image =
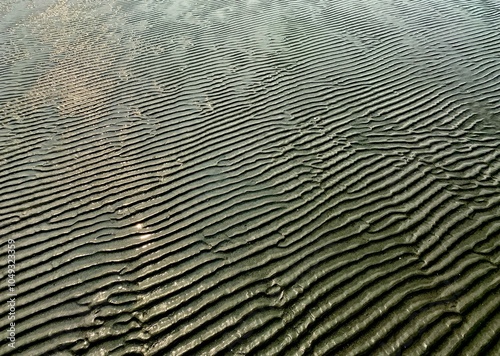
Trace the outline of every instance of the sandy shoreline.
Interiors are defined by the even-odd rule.
[[[333,355],[454,354],[482,355],[500,353],[499,273],[500,213],[500,66],[499,5],[482,1],[378,1],[348,2],[314,1],[50,1],[8,1],[0,4],[0,163],[0,234],[15,250],[15,320],[8,318],[10,296],[6,286],[0,295],[0,328],[6,336],[15,321],[15,350],[4,337],[0,354],[175,355]],[[0,260],[2,281],[8,281],[11,266],[6,257]]]

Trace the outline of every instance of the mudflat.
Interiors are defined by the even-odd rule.
[[[500,355],[500,237],[500,5],[496,0],[332,1],[313,0],[259,1],[3,0],[0,7],[0,232],[4,254],[0,258],[2,355],[456,355]]]

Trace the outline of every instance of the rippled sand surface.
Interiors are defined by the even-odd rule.
[[[1,0],[0,9],[0,234],[3,247],[12,238],[16,246],[16,350],[2,336],[1,355],[456,355],[500,355],[500,2],[493,0],[395,0],[331,1],[315,0],[259,1]],[[7,254],[3,251],[0,274],[2,284],[0,330],[7,336]]]

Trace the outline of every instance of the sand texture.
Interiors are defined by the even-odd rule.
[[[2,0],[0,6],[0,233],[2,244],[0,260],[0,355],[8,355],[500,355],[500,3],[495,0],[330,0],[165,1],[155,0]],[[16,350],[7,346],[7,238],[16,244]]]

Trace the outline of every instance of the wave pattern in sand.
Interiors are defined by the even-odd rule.
[[[8,0],[0,5],[1,24],[0,57],[0,234],[16,241],[17,276],[16,353],[27,355],[72,354],[105,355],[338,355],[449,354],[480,355],[500,353],[500,300],[498,296],[500,251],[500,7],[496,1],[322,1],[318,0],[276,1],[22,1]],[[7,278],[4,259],[0,260],[2,282]],[[0,329],[7,329],[8,319],[0,318]],[[1,294],[2,316],[8,298]],[[12,354],[4,341],[1,354]]]

